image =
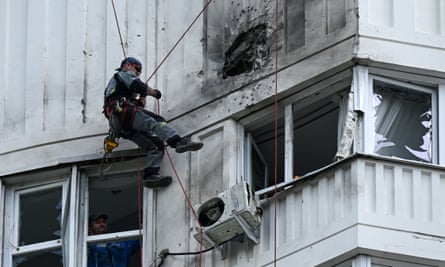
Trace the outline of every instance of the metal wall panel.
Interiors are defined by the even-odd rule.
[[[445,170],[441,168],[432,168],[401,161],[375,159],[358,156],[299,183],[292,188],[279,194],[277,198],[277,211],[276,216],[273,198],[262,203],[264,213],[261,226],[260,241],[259,245],[238,244],[234,242],[229,245],[229,250],[245,251],[231,254],[227,261],[230,266],[272,266],[274,257],[274,249],[277,248],[277,264],[285,266],[332,266],[333,263],[345,260],[344,255],[351,255],[357,248],[366,249],[368,255],[378,255],[379,251],[385,251],[386,255],[396,254],[413,256],[423,260],[429,258],[431,264],[444,260],[444,249],[441,243],[445,239],[443,207],[445,206]]]
[[[2,174],[51,165],[69,158],[81,160],[88,158],[100,157],[103,138],[108,128],[107,123],[102,114],[103,90],[106,84],[123,57],[123,53],[117,29],[111,1],[76,1],[72,0],[39,2],[21,0],[17,1],[5,0],[0,3],[2,15],[0,21],[0,99],[1,106],[0,117],[0,169]],[[201,1],[194,4],[182,3],[183,16],[178,16],[177,8],[171,9],[168,3],[160,2],[151,3],[141,0],[133,1],[115,1],[116,9],[127,55],[139,57],[144,63],[143,81],[151,73],[185,29],[184,25],[189,24],[202,6]],[[186,62],[193,60],[192,64],[183,64],[179,67],[177,59],[172,58],[168,71],[176,73],[175,77],[162,74],[167,79],[173,79],[177,83],[173,89],[163,88],[164,97],[161,102],[165,107],[178,104],[169,100],[168,95],[175,95],[175,91],[182,91],[185,73],[202,66],[196,52],[200,53],[199,46],[193,54],[183,49],[192,50],[189,46],[200,42],[202,36],[199,25],[193,34],[188,34],[188,43],[175,51],[175,56]],[[153,86],[159,85],[157,75],[148,83]],[[156,109],[154,100],[149,102],[149,109]],[[25,164],[17,158],[33,158]],[[198,84],[194,79],[191,83]],[[160,85],[170,86],[166,83]]]
[[[439,71],[444,72],[445,68],[442,63],[445,59],[445,0],[360,0],[358,6],[360,15],[359,24],[360,45],[357,51],[358,57],[369,58],[376,61],[425,69],[432,71]]]
[[[6,0],[1,2],[0,35],[4,37],[0,41],[0,100],[3,108],[0,113],[0,168],[3,174],[57,164],[68,159],[100,158],[102,139],[107,130],[107,123],[101,114],[103,89],[123,55],[111,1],[77,1],[71,0],[38,2],[21,0],[17,1]],[[268,23],[268,44],[272,45],[275,16],[273,0],[262,2],[247,0],[228,2],[213,2],[169,55],[170,51],[205,5],[202,1],[182,2],[175,3],[175,9],[166,1],[149,2],[141,0],[128,1],[114,1],[127,54],[138,57],[145,63],[142,79],[150,79],[148,84],[163,91],[160,112],[167,118],[175,118],[173,124],[181,133],[189,134],[224,120],[249,106],[271,97],[272,88],[267,81],[249,88],[244,84],[270,74],[274,66],[269,62],[266,71],[247,73],[233,79],[223,80],[218,75],[224,64],[225,51],[241,33],[260,23]],[[332,6],[331,1],[324,0],[320,6],[308,1],[280,4],[280,21],[298,21],[299,29],[295,33],[289,28],[285,31],[280,31],[280,42],[286,43],[290,54],[286,54],[286,48],[280,51],[280,64],[284,66],[316,53],[320,50],[333,56],[318,55],[312,60],[317,61],[322,58],[326,61],[319,73],[344,63],[352,56],[352,41],[346,41],[333,50],[324,50],[340,40],[354,36],[355,27],[354,0],[344,0],[341,5]],[[284,75],[282,91],[316,74],[312,70],[297,77]],[[15,159],[33,155],[33,160],[24,165]],[[311,16],[320,7],[324,19],[318,22],[318,17]],[[149,101],[147,108],[157,110],[157,101]],[[154,73],[155,68],[165,59],[163,65]],[[311,22],[304,25],[303,16]],[[305,63],[297,65],[305,69]],[[293,10],[299,11],[294,18]],[[286,69],[290,73],[296,73],[291,69]],[[285,16],[283,10],[289,10]]]

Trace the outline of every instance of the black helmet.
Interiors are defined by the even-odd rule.
[[[127,57],[121,61],[120,67],[117,69],[115,70],[120,71],[121,71],[123,67],[126,63],[131,63],[129,64],[135,65],[136,70],[139,72],[141,72],[142,68],[142,63],[137,59],[133,57]]]
[[[98,214],[94,213],[89,215],[89,219],[88,221],[89,225],[94,221],[100,218],[104,219],[105,220],[109,219],[107,214]]]

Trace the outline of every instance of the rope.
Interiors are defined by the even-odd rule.
[[[165,146],[165,150],[169,160],[170,164],[179,184],[187,202],[191,210],[194,217],[200,228],[200,247],[199,252],[200,250],[199,259],[199,265],[197,266],[202,266],[202,261],[203,245],[203,235],[202,226],[199,221],[199,218],[194,208],[182,182],[176,169],[175,165],[169,152]]]
[[[208,7],[213,0],[209,0],[205,5],[203,8],[194,19],[190,25],[189,25],[185,31],[176,42],[166,55],[157,66],[152,73],[148,78],[146,81],[147,84],[159,69],[177,46],[182,40],[185,36],[187,34],[198,19],[204,12]]]
[[[202,266],[202,253],[204,252],[202,248],[202,241],[203,236],[202,227],[199,221],[199,219],[195,211],[188,195],[182,182],[176,169],[172,159],[167,149],[165,149],[166,153],[168,156],[170,163],[175,174],[178,182],[189,206],[192,211],[192,213],[198,224],[200,228],[200,239],[199,266]],[[203,8],[193,20],[191,24],[187,27],[185,31],[175,43],[166,55],[156,67],[152,73],[146,81],[146,85],[168,58],[191,29],[198,19],[205,11],[213,0],[209,0],[204,6]],[[126,53],[124,44],[120,28],[117,14],[114,2],[115,1],[111,0],[118,32],[124,57],[126,59]],[[140,193],[138,193],[138,204],[140,207]],[[139,165],[138,176],[138,180],[140,180],[140,167]],[[158,102],[158,114],[160,114],[160,110],[159,99]],[[139,222],[140,228],[142,224],[139,217]],[[140,186],[140,181],[138,183]]]
[[[114,0],[111,0],[112,5],[115,19],[116,25],[120,40],[123,54],[124,58],[128,57],[126,55],[126,53],[125,48],[122,36],[118,18],[115,5]]]
[[[203,236],[203,232],[202,227],[199,221],[199,219],[182,182],[178,174],[174,163],[172,159],[170,154],[166,148],[165,150],[167,155],[171,166],[175,174],[177,180],[189,206],[192,211],[192,213],[200,228],[200,241],[199,266],[202,266],[202,257],[203,249],[202,251]],[[148,78],[145,83],[147,84],[168,58],[191,29],[198,19],[205,11],[213,0],[209,0],[198,14],[192,21],[190,25],[188,26],[184,32],[179,38],[168,52],[156,67],[152,73]],[[162,113],[160,112],[160,102],[158,99],[157,104],[157,110],[158,114]]]
[[[277,255],[277,221],[278,213],[277,215],[278,207],[277,191],[278,177],[277,179],[278,173],[278,118],[279,120],[278,113],[278,58],[279,36],[279,31],[278,33],[279,25],[279,19],[278,21],[279,14],[278,7],[279,9],[278,0],[276,0],[275,13],[275,57],[275,85],[274,104],[275,122],[274,145],[274,266],[276,267]]]

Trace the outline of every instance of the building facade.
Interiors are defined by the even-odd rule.
[[[143,248],[130,260],[130,266],[267,266],[408,267],[445,266],[445,128],[441,114],[445,114],[445,0],[273,0],[195,1],[89,1],[47,1],[5,0],[0,3],[0,187],[0,260],[3,266],[25,267],[44,266],[86,266],[89,245],[132,239],[139,239]],[[103,140],[109,128],[102,112],[104,87],[123,57],[123,51],[144,61],[143,79],[164,93],[160,101],[150,100],[145,108],[159,112],[181,133],[205,144],[199,152],[177,154],[169,148],[161,169],[162,174],[173,176],[173,184],[164,189],[152,190],[141,186],[141,153],[133,143],[122,139],[117,149],[104,161]],[[254,229],[241,227],[243,234],[221,244],[212,234],[213,222],[203,226],[195,217],[204,203],[243,182],[248,184],[248,197],[259,206],[254,215],[261,219]],[[108,214],[109,234],[88,236],[88,216],[93,213]],[[229,212],[225,220],[240,219],[239,213]],[[116,17],[124,40],[122,48],[116,23]],[[228,223],[215,219],[216,225],[241,225]],[[222,206],[229,210],[229,196]]]

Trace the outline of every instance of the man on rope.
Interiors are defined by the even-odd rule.
[[[203,144],[199,142],[193,142],[180,136],[175,129],[169,126],[164,118],[154,113],[144,109],[147,95],[160,99],[161,97],[161,92],[148,86],[139,79],[142,69],[142,65],[140,61],[133,57],[128,57],[122,60],[120,67],[110,80],[104,92],[104,115],[109,121],[111,137],[121,137],[131,140],[146,152],[146,162],[144,170],[143,183],[146,186],[151,188],[168,186],[172,180],[170,176],[162,176],[159,174],[160,166],[164,153],[164,142],[179,153],[198,150],[202,148]]]

